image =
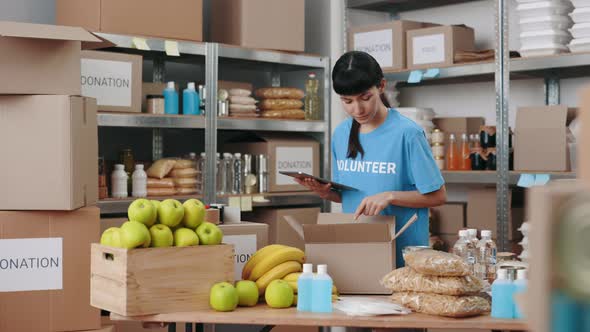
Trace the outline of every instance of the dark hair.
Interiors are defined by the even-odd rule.
[[[342,55],[335,64],[332,73],[332,80],[334,91],[340,95],[357,95],[362,93],[373,87],[379,87],[384,77],[383,71],[378,63],[372,56],[367,53],[358,51],[351,51]],[[364,157],[364,150],[360,143],[359,137],[360,125],[357,121],[353,119],[349,137],[347,158],[356,158],[359,152]],[[390,104],[383,93],[380,97],[384,105],[389,108]]]

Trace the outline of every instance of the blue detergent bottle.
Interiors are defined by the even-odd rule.
[[[183,115],[197,115],[200,113],[198,95],[196,91],[194,82],[189,82],[186,89],[183,90]]]
[[[317,273],[314,277],[312,283],[312,305],[311,303],[312,312],[319,313],[332,313],[332,290],[333,282],[331,278],[327,272],[327,265],[323,265],[318,265],[317,269]]]
[[[505,269],[499,269],[497,272],[497,278],[492,285],[492,318],[510,319],[514,318],[514,302],[513,298],[515,287],[512,281],[508,279],[507,270]]]
[[[178,94],[176,91],[174,82],[168,82],[166,87],[163,92],[164,100],[164,104],[165,114],[179,114],[178,98]]]
[[[518,270],[517,273],[517,279],[514,283],[515,291],[514,295],[520,294],[526,292],[528,282],[527,279],[527,271],[523,269],[524,270]],[[524,318],[524,316],[519,307],[515,302],[514,311],[514,318],[520,319]]]
[[[299,277],[297,281],[298,296],[297,299],[297,310],[304,312],[311,312],[312,308],[312,287],[314,275],[313,274],[313,264],[303,264],[303,273]]]

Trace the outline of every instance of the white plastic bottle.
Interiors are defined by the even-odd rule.
[[[313,274],[313,264],[305,263],[307,264],[303,264],[303,273],[299,277],[297,281],[298,287],[297,310],[304,312],[311,312],[312,308],[312,287],[314,275]]]
[[[139,198],[143,197],[147,197],[147,175],[144,169],[144,165],[140,164],[135,166],[135,169],[132,175],[132,196]]]
[[[459,237],[458,241],[455,243],[452,249],[452,253],[466,260],[467,255],[466,250],[466,243],[467,231],[465,230],[460,230],[458,233]]]
[[[124,169],[124,164],[117,164],[114,166],[114,170],[111,175],[111,185],[112,189],[111,190],[113,198],[128,198],[128,176]]]
[[[327,265],[323,265],[318,265],[317,269],[317,273],[314,277],[312,283],[312,305],[311,303],[312,312],[321,313],[332,313],[332,292],[333,282],[331,278],[327,272]]]
[[[493,233],[489,230],[482,230],[481,234],[482,238],[478,243],[477,248],[477,263],[476,276],[483,280],[487,280],[489,283],[493,282],[496,276],[496,257],[497,249],[496,245],[491,238]]]

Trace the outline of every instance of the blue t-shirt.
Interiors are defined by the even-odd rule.
[[[348,119],[338,126],[333,134],[332,145],[332,177],[333,181],[356,188],[360,191],[343,191],[342,196],[342,207],[344,213],[354,213],[357,208],[365,197],[388,191],[416,191],[425,194],[436,191],[444,185],[444,180],[434,160],[423,130],[420,126],[394,109],[389,109],[387,118],[379,127],[368,133],[359,133],[360,142],[365,152],[363,156],[359,153],[355,159],[347,158],[349,136],[352,124],[352,119]],[[409,208],[390,205],[380,214],[385,215],[394,215],[396,219],[396,229],[399,230],[416,212],[419,219],[402,234],[396,241],[396,258],[399,266],[403,266],[402,248],[412,245],[429,245],[429,221],[427,208]]]

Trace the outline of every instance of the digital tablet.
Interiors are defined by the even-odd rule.
[[[329,180],[313,176],[309,174],[301,172],[287,172],[281,171],[278,173],[288,176],[300,179],[310,178],[313,179],[322,184],[326,184],[330,183],[332,186],[332,190],[341,191],[358,191],[358,189],[330,181]]]

